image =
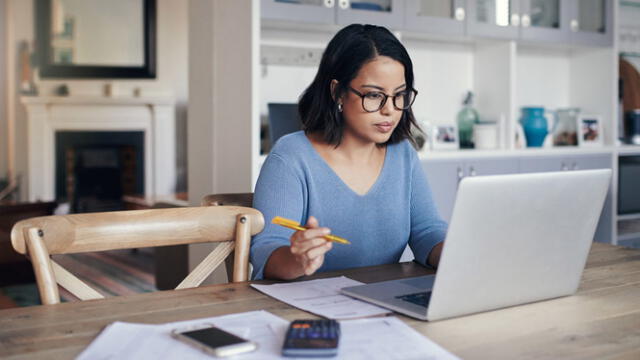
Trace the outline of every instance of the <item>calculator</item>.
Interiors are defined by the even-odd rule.
[[[283,356],[300,357],[331,357],[337,355],[340,335],[340,325],[336,320],[315,319],[311,320],[296,320],[290,323],[285,339],[282,352]]]

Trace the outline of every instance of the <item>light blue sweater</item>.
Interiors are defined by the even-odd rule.
[[[351,245],[334,243],[332,248],[325,256],[324,264],[318,271],[328,271],[398,262],[408,242],[417,261],[425,264],[428,255],[435,245],[444,240],[448,226],[438,215],[427,180],[415,151],[407,141],[388,146],[382,171],[374,184],[365,195],[357,194],[343,182],[315,150],[302,130],[280,138],[265,161],[256,185],[253,206],[264,214],[265,229],[253,238],[250,253],[254,279],[262,279],[266,262],[274,250],[290,244],[290,237],[294,231],[271,223],[273,217],[280,216],[306,224],[308,216],[316,216],[320,225],[330,228],[332,233],[350,240]]]

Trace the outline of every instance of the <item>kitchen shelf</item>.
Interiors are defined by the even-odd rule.
[[[630,1],[626,1],[622,0],[618,3],[622,6],[627,6],[640,8],[640,2]]]
[[[618,153],[621,155],[640,155],[640,145],[623,145],[617,147]]]
[[[599,147],[584,148],[571,146],[565,147],[539,148],[505,149],[486,150],[470,149],[446,150],[438,150],[420,151],[418,156],[422,159],[429,158],[462,158],[505,157],[542,156],[565,155],[572,155],[607,154],[613,154],[615,148],[607,146]]]
[[[635,213],[637,214],[628,214],[618,215],[618,221],[638,220],[640,220],[640,213]]]
[[[640,233],[632,233],[628,234],[618,235],[618,242],[630,241],[631,240],[636,240],[640,241]]]

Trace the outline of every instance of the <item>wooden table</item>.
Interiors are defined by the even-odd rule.
[[[428,323],[397,315],[415,329],[464,359],[536,359],[540,358],[601,359],[640,359],[640,251],[595,243],[592,248],[579,291],[573,296],[452,319]],[[75,357],[94,339],[105,326],[117,320],[144,323],[160,323],[191,319],[262,309],[289,320],[310,315],[266,296],[249,287],[247,283],[208,286],[178,291],[167,291],[90,301],[4,310],[0,311],[0,357],[62,359]],[[341,273],[364,282],[378,281],[427,274],[431,271],[413,263],[398,264],[348,270]],[[316,277],[336,276],[337,272]]]

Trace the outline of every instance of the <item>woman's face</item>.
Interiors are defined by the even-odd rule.
[[[401,119],[402,111],[395,108],[393,102],[393,96],[406,90],[404,67],[401,63],[387,56],[379,56],[363,65],[358,74],[349,85],[352,89],[365,96],[365,100],[368,110],[375,109],[380,100],[385,98],[383,94],[389,95],[383,107],[376,111],[368,112],[363,108],[363,98],[350,89],[341,98],[343,105],[343,118],[345,122],[344,137],[351,137],[367,143],[373,142],[379,144],[387,142]]]

